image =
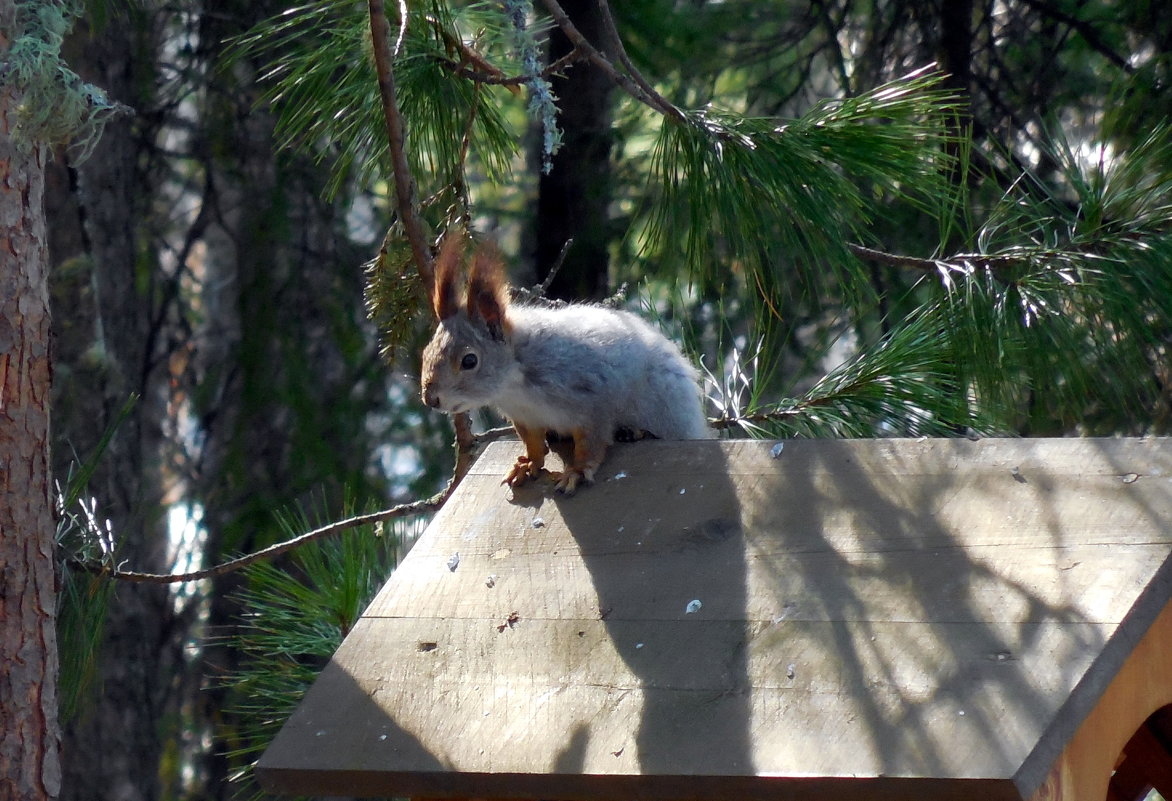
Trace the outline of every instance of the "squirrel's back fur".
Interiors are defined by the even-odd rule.
[[[565,433],[587,422],[592,432],[609,439],[615,430],[625,428],[663,439],[696,439],[710,437],[700,398],[697,373],[675,345],[640,317],[630,312],[593,305],[576,304],[558,308],[518,305],[508,308],[509,339],[518,367],[517,374],[504,384],[492,404],[512,420]]]

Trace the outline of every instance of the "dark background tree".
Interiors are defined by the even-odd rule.
[[[362,309],[361,265],[372,249],[351,243],[341,209],[323,198],[326,175],[306,159],[279,157],[270,115],[256,108],[255,68],[245,63],[223,69],[228,40],[281,7],[245,2],[176,16],[170,8],[135,5],[95,18],[71,40],[73,61],[82,73],[138,111],[132,120],[119,121],[80,167],[63,150],[51,166],[50,205],[57,354],[55,475],[91,454],[129,397],[139,399],[103,451],[88,487],[118,540],[119,559],[158,574],[269,544],[281,534],[272,512],[297,504],[340,509],[343,499],[386,498],[388,484],[377,468],[377,415],[386,405],[386,375]],[[158,586],[123,587],[109,607],[99,661],[92,669],[87,699],[66,726],[66,798],[155,798],[185,794],[184,771],[227,793],[224,733],[213,726],[236,655],[207,638],[237,615],[228,598],[237,581],[228,577],[209,587],[179,594]],[[182,552],[170,538],[171,513],[200,515],[201,540]]]
[[[164,509],[165,477],[162,470],[165,402],[154,339],[158,332],[158,258],[145,246],[141,221],[149,219],[153,203],[151,166],[143,159],[143,142],[156,122],[144,114],[156,101],[149,91],[157,73],[154,58],[132,59],[131,54],[156,54],[161,46],[161,32],[147,14],[137,10],[101,26],[97,37],[84,19],[71,43],[70,59],[82,75],[140,113],[114,122],[89,159],[79,166],[63,148],[49,167],[48,212],[53,221],[49,246],[53,261],[54,339],[58,366],[54,389],[54,476],[68,476],[71,463],[90,455],[130,397],[138,398],[133,412],[118,427],[88,485],[119,540],[121,557],[154,571],[168,571],[170,555]],[[118,593],[106,616],[102,658],[89,678],[94,700],[65,722],[63,798],[148,799],[159,796],[158,773],[166,752],[157,723],[173,713],[171,682],[183,662],[182,641],[174,637],[178,619],[166,588],[156,587]]]
[[[549,297],[567,300],[600,299],[609,293],[609,248],[616,233],[609,214],[613,196],[611,159],[614,137],[612,107],[614,91],[612,80],[598,70],[571,69],[551,79],[553,93],[560,99],[559,124],[564,133],[561,148],[553,157],[550,171],[540,175],[535,217],[537,278],[544,280],[565,251],[560,266],[549,286]],[[603,23],[595,0],[570,0],[562,5],[582,34],[608,52]],[[549,37],[547,64],[569,56],[575,47],[561,30],[554,28]]]

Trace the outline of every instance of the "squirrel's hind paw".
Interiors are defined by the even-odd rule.
[[[572,495],[582,483],[589,484],[593,483],[594,473],[593,469],[582,469],[570,468],[561,473],[551,475],[555,481],[555,489],[560,492],[566,495]]]

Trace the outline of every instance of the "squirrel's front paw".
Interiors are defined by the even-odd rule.
[[[535,478],[539,473],[542,465],[533,463],[528,456],[519,456],[509,473],[504,478],[501,483],[513,487],[519,486],[531,478]]]

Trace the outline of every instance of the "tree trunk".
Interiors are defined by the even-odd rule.
[[[49,488],[50,315],[48,301],[46,227],[43,204],[45,149],[43,145],[16,146],[11,138],[12,117],[19,99],[11,85],[0,84],[0,229],[0,575],[0,776],[0,798],[32,801],[55,798],[61,789],[60,734],[57,716],[57,649],[55,625],[54,527]],[[7,53],[7,31],[12,31],[12,5],[0,5],[0,49]]]

